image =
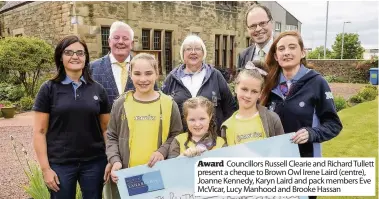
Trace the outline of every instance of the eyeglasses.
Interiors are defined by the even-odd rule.
[[[69,56],[73,56],[75,53],[78,57],[82,57],[86,55],[85,51],[83,50],[74,51],[72,50],[65,50],[63,51],[64,55]]]
[[[193,52],[193,51],[197,52],[201,52],[202,50],[203,49],[199,47],[195,48],[191,48],[190,47],[183,49],[187,52]]]
[[[256,30],[258,26],[262,28],[266,27],[269,21],[270,23],[271,20],[271,19],[267,21],[263,21],[258,24],[250,24],[252,25],[248,26],[248,30],[249,29],[253,31]]]

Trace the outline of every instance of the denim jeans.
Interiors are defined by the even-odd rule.
[[[105,157],[90,161],[73,163],[67,164],[50,164],[50,166],[56,173],[58,177],[60,184],[58,185],[60,190],[57,192],[50,190],[51,199],[75,199],[77,182],[79,182],[80,188],[82,192],[83,199],[102,199],[103,182],[104,184],[103,178],[105,169],[107,162],[106,157]]]

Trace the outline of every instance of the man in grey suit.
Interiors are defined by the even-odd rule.
[[[251,46],[245,49],[239,54],[238,61],[238,70],[243,69],[248,61],[257,61],[264,62],[265,57],[268,53],[272,43],[273,43],[273,19],[270,10],[266,7],[259,4],[255,4],[249,8],[246,13],[245,17],[246,21],[247,29],[253,42]]]

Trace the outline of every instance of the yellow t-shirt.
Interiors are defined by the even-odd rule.
[[[130,152],[129,167],[132,167],[140,165],[146,164],[150,158],[153,152],[154,152],[159,148],[158,143],[158,134],[160,122],[160,100],[154,101],[155,102],[144,103],[133,100],[132,105],[131,103],[132,110],[129,110],[129,114],[128,120],[133,119],[134,121],[134,125],[133,129],[130,129]],[[138,149],[138,153],[133,151],[133,149]],[[141,144],[142,142],[144,146],[137,146]]]
[[[236,117],[238,111],[237,111],[224,123],[227,124],[228,129],[227,130],[226,135],[228,146],[259,140],[266,138],[266,136],[262,122],[261,118],[260,118],[259,114],[257,114],[250,118],[244,119],[240,119]]]

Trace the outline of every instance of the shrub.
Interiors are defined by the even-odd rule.
[[[36,89],[36,84],[39,77],[43,72],[48,71],[52,69],[54,65],[53,59],[54,53],[53,47],[45,41],[41,39],[29,37],[8,37],[0,40],[0,70],[9,72],[9,77],[15,80],[24,86],[25,92],[28,96],[34,96]]]
[[[236,83],[232,82],[228,84],[228,86],[232,94],[235,96],[235,84]]]
[[[337,112],[341,110],[346,108],[347,107],[347,103],[343,97],[338,96],[334,98],[334,102],[336,107],[336,110]]]
[[[25,95],[25,91],[23,87],[21,86],[23,85],[16,85],[13,87],[15,88],[11,90],[8,95],[8,100],[13,101],[17,101],[21,99]]]
[[[32,109],[34,103],[34,99],[30,97],[24,97],[22,98],[21,98],[20,102],[20,106],[21,110],[26,111],[28,111]]]
[[[378,95],[378,90],[376,86],[372,85],[366,85],[355,95],[350,98],[349,101],[353,103],[361,103],[367,101],[371,101],[375,99]]]
[[[327,82],[332,83],[339,83],[348,82],[346,81],[342,78],[335,75],[328,75],[324,77]]]
[[[359,95],[364,99],[366,100],[364,101],[370,101],[375,99],[378,95],[378,91],[376,86],[371,85],[367,85],[365,86],[360,90]]]
[[[24,87],[23,89],[22,85],[15,85],[7,83],[0,83],[0,100],[3,100],[16,101],[20,99],[24,96]]]
[[[13,103],[7,100],[2,100],[4,101],[0,101],[0,108],[5,107],[9,107],[13,106]]]
[[[372,59],[363,61],[357,64],[356,69],[360,69],[369,70],[370,68],[377,67],[378,65],[378,57],[373,57]]]
[[[352,96],[349,100],[351,103],[360,103],[364,102],[364,100],[361,96],[357,94],[357,95]]]

